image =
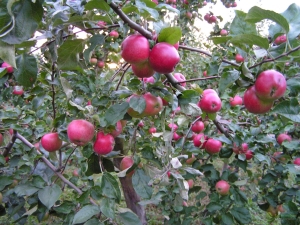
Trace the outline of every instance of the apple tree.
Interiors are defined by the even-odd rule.
[[[72,224],[206,224],[257,224],[255,216],[263,216],[268,223],[300,225],[300,107],[299,103],[300,81],[300,44],[299,40],[300,6],[292,4],[281,14],[254,6],[247,13],[236,9],[234,20],[228,21],[213,12],[217,1],[173,0],[155,0],[115,1],[100,0],[32,1],[27,0],[13,1],[3,0],[0,4],[0,104],[0,218],[1,224],[33,224],[37,223]],[[230,0],[222,0],[224,11],[243,3]],[[205,21],[211,32],[208,38],[201,33],[200,21]],[[207,9],[204,14],[198,9]]]

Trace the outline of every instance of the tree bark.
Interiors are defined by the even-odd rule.
[[[133,211],[139,218],[143,225],[147,224],[146,216],[144,207],[138,204],[140,200],[140,198],[135,191],[132,184],[132,178],[127,176],[125,177],[120,177],[119,179],[121,183],[122,188],[126,203],[127,207]],[[115,145],[114,150],[123,152],[123,143],[122,139],[118,138],[115,138]],[[118,169],[122,159],[120,158],[114,158],[114,164]]]

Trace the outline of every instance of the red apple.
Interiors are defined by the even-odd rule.
[[[287,135],[289,134],[281,133],[283,134],[279,134],[277,138],[277,141],[279,145],[282,145],[283,142],[286,141],[290,142],[292,140],[291,136]]]
[[[228,182],[223,180],[221,180],[217,182],[215,186],[217,192],[221,195],[227,195],[229,194],[230,186]]]
[[[22,86],[14,86],[13,88],[13,92],[11,92],[15,95],[21,95],[19,96],[23,95],[24,91]]]
[[[98,61],[97,58],[91,58],[90,61],[91,64],[96,65]]]
[[[152,49],[149,55],[149,62],[152,67],[156,72],[165,74],[172,73],[174,70],[176,65],[179,63],[180,59],[178,52],[173,45],[170,44],[165,42],[160,42],[155,45]]]
[[[210,154],[215,154],[219,152],[220,152],[220,151],[222,147],[222,142],[218,140],[210,138],[206,141],[205,147],[204,149]]]
[[[241,148],[242,151],[245,152],[248,150],[248,144],[246,143],[242,143]]]
[[[262,101],[261,98],[260,100],[256,94],[255,87],[256,86],[251,86],[251,87],[247,89],[244,95],[244,104],[246,108],[250,113],[259,114],[263,114],[267,112],[271,109],[273,105],[273,101]]]
[[[284,158],[283,156],[283,152],[274,152],[273,156],[271,160],[272,162],[276,162],[278,160],[281,162],[285,162],[286,160],[285,156]]]
[[[155,133],[156,133],[156,128],[154,127],[150,127],[152,128],[148,128],[150,129],[148,130],[150,134]]]
[[[97,65],[100,69],[101,68],[105,67],[105,62],[103,61],[99,61],[98,63],[97,61]]]
[[[144,122],[142,121],[141,120],[138,124],[139,127],[144,127]]]
[[[8,74],[9,73],[13,73],[14,69],[11,65],[6,62],[3,62],[1,66],[2,68],[6,68]]]
[[[106,26],[106,22],[102,21],[98,21],[97,25],[102,28]]]
[[[139,34],[129,35],[122,43],[121,46],[121,55],[124,60],[129,63],[134,64],[142,63],[146,61],[149,57],[150,50],[150,46],[148,40],[143,36]]]
[[[203,92],[203,96],[202,97],[198,103],[198,105],[201,109],[203,111],[207,113],[215,113],[217,112],[221,109],[222,105],[222,104],[221,100],[217,94],[213,93],[209,93],[207,94]]]
[[[186,80],[185,76],[183,74],[179,73],[174,73],[174,75],[173,75],[178,82],[181,82]],[[184,82],[179,84],[184,87],[186,86],[186,82]]]
[[[286,80],[284,76],[280,73],[275,70],[267,70],[262,72],[258,75],[258,76],[255,82],[255,87],[256,95],[262,100],[269,101],[273,101],[283,96],[286,90]]]
[[[228,35],[228,31],[224,29],[223,29],[220,31],[220,35],[223,36],[227,36]]]
[[[209,21],[210,16],[211,15],[207,13],[204,17],[204,20]]]
[[[186,17],[189,19],[193,18],[192,17],[192,13],[188,11],[187,13],[186,11]]]
[[[243,100],[240,96],[236,95],[236,96],[233,97],[235,98],[230,98],[230,104],[233,108],[234,107],[238,105],[243,105]]]
[[[78,177],[79,176],[78,169],[74,169],[73,172],[73,176]]]
[[[206,77],[207,77],[207,71],[203,71],[203,76]]]
[[[193,188],[194,184],[194,181],[192,179],[188,179],[190,180],[187,180],[188,186],[189,184],[189,189]]]
[[[74,120],[71,122],[69,124],[67,128],[67,134],[70,141],[75,144],[79,146],[83,146],[85,145],[92,140],[94,136],[95,128],[93,124],[87,121],[82,119],[77,119],[79,120]]]
[[[168,123],[168,127],[172,130],[177,131],[178,127],[179,126],[174,123],[170,123],[169,125]]]
[[[249,160],[253,158],[253,152],[250,150],[248,150],[245,152],[246,160]]]
[[[175,132],[174,131],[172,139],[175,141],[179,140],[181,137],[180,135]]]
[[[101,131],[100,130],[97,134],[96,140],[95,141],[93,147],[94,152],[100,155],[105,155],[109,153],[113,150],[115,143],[114,137],[110,134],[105,134]]]
[[[199,121],[197,121],[192,125],[191,130],[196,133],[199,133],[203,131],[205,127],[203,122],[198,120]]]
[[[173,45],[177,51],[179,48],[179,41]]]
[[[113,30],[109,33],[109,37],[110,36],[114,38],[118,38],[119,37],[119,33],[117,31]]]
[[[144,83],[150,83],[154,84],[155,83],[155,79],[152,75],[151,77],[141,78],[139,79],[143,80]]]
[[[53,152],[58,150],[60,149],[62,145],[62,141],[59,137],[58,133],[54,132],[52,133],[48,133],[44,135],[41,139],[41,144],[44,149],[49,152]]]
[[[4,138],[3,140],[3,136],[0,132],[0,146],[2,146],[3,142]]]
[[[213,23],[215,23],[217,21],[217,17],[212,15],[211,15],[208,21],[210,24]]]
[[[202,133],[195,135],[193,139],[194,146],[196,147],[205,148],[207,140],[208,139],[207,136],[206,136]]]
[[[150,65],[148,61],[143,62],[145,63],[134,64],[130,65],[132,66],[132,70],[135,75],[140,78],[146,78],[151,77],[153,76],[155,72],[151,66]]]
[[[296,158],[293,162],[294,164],[300,166],[300,158]]]
[[[237,63],[244,62],[244,59],[242,55],[238,54],[236,54],[235,59]]]
[[[133,161],[132,157],[128,156],[126,156],[121,160],[120,165],[120,170],[122,171],[126,169],[131,167],[134,163],[134,159]],[[127,176],[130,177],[133,175],[134,171],[134,170],[129,173],[125,175]]]
[[[112,131],[111,134],[113,137],[117,137],[118,136],[122,133],[123,127],[121,121],[119,121],[116,123],[116,127],[115,130]]]
[[[233,2],[231,7],[236,7],[237,5],[237,3],[235,2]]]
[[[286,35],[280,35],[282,36],[278,36],[274,41],[274,44],[279,45],[286,42],[287,40],[287,39]]]

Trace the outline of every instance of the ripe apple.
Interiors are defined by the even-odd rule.
[[[155,133],[156,133],[156,128],[154,127],[150,127],[152,128],[148,128],[150,129],[148,130],[150,134]]]
[[[11,65],[6,62],[3,62],[1,66],[2,68],[6,68],[8,74],[9,73],[13,73],[14,69]]]
[[[179,48],[179,41],[173,45],[177,51]]]
[[[237,63],[244,62],[244,59],[242,55],[238,54],[236,54],[235,59]]]
[[[210,23],[211,24],[216,22],[217,21],[217,17],[212,15],[209,17],[208,23]]]
[[[186,11],[186,17],[189,19],[193,18],[192,17],[192,13],[188,11],[187,13]]]
[[[283,142],[286,141],[290,142],[292,140],[291,136],[287,135],[289,134],[281,133],[283,134],[279,134],[276,140],[277,140],[278,144],[281,145],[282,145]]]
[[[267,112],[271,109],[273,105],[273,101],[262,101],[261,98],[260,100],[256,94],[255,87],[256,86],[251,86],[251,87],[247,89],[244,95],[244,104],[246,108],[250,113],[259,114],[263,114]]]
[[[255,87],[256,95],[262,100],[269,101],[273,101],[283,96],[286,90],[286,80],[284,76],[280,73],[275,70],[267,70],[262,72],[258,75],[258,76],[255,82]]]
[[[206,143],[204,149],[210,154],[215,154],[219,152],[220,152],[220,151],[222,147],[222,142],[218,140],[210,138],[206,141]]]
[[[83,146],[85,145],[92,140],[94,136],[95,128],[93,124],[87,121],[82,119],[77,119],[79,120],[74,120],[70,122],[67,128],[67,134],[70,141],[75,144],[79,146]]]
[[[227,36],[228,35],[228,31],[224,29],[223,29],[220,31],[220,35],[223,36]]]
[[[144,122],[142,121],[141,120],[138,124],[139,127],[144,127]]]
[[[181,137],[178,133],[174,132],[173,135],[172,139],[175,141],[179,140]]]
[[[274,44],[279,45],[286,42],[287,40],[287,39],[286,35],[280,35],[282,36],[278,36],[274,41]]]
[[[300,158],[296,158],[293,162],[294,164],[300,166]]]
[[[193,188],[194,184],[194,183],[193,179],[188,179],[190,180],[187,180],[189,187],[189,189]]]
[[[22,86],[14,86],[13,88],[13,92],[11,92],[15,95],[21,95],[19,96],[23,95],[24,91]]]
[[[203,131],[205,127],[203,122],[198,120],[199,121],[197,121],[192,125],[191,130],[196,133],[199,133]]]
[[[114,38],[118,38],[119,37],[119,33],[117,31],[113,30],[109,33],[109,37],[110,36]]]
[[[102,21],[98,21],[97,25],[102,28],[106,26],[106,22]]]
[[[174,73],[174,75],[173,75],[178,82],[181,82],[186,80],[185,76],[183,74],[179,73]],[[179,84],[184,87],[186,86],[186,82],[184,82]]]
[[[116,127],[115,130],[112,131],[111,134],[114,138],[120,135],[123,129],[123,127],[121,121],[119,121],[116,123]]]
[[[253,152],[250,150],[248,150],[245,152],[246,160],[249,160],[253,158]]]
[[[59,137],[58,133],[56,132],[52,132],[54,133],[48,133],[44,135],[41,139],[41,144],[44,149],[49,152],[53,152],[58,150],[60,149],[62,145],[62,141]]]
[[[204,16],[204,20],[206,20],[208,22],[211,15],[208,13]]]
[[[151,77],[153,76],[155,72],[151,66],[150,65],[148,61],[148,60],[143,63],[135,64],[130,65],[132,66],[132,70],[135,75],[140,78],[146,78]]]
[[[237,7],[237,3],[235,2],[233,2],[231,7]]]
[[[93,105],[92,104],[91,100],[88,100],[87,102],[87,106]]]
[[[97,61],[97,65],[100,69],[101,68],[105,67],[105,62],[103,61],[99,61],[98,63]]]
[[[3,136],[0,132],[0,146],[2,146],[3,142]]]
[[[91,58],[90,61],[91,64],[96,65],[98,60],[96,59],[98,58]]]
[[[236,96],[233,97],[235,98],[230,98],[230,104],[233,108],[234,107],[238,105],[243,105],[243,100],[240,96],[236,95]]]
[[[134,159],[133,161],[132,157],[128,156],[126,156],[121,160],[120,165],[120,170],[122,171],[126,169],[131,167],[134,163]],[[130,177],[133,175],[134,171],[134,170],[129,173],[125,175],[127,176]]]
[[[78,169],[74,169],[73,172],[73,176],[78,177],[79,176]]]
[[[154,84],[155,82],[155,78],[152,76],[144,78],[139,78],[145,83],[150,83]]]
[[[215,186],[217,192],[221,195],[227,195],[229,194],[230,186],[228,182],[224,180],[221,180],[217,182]]]
[[[241,148],[242,148],[242,152],[246,152],[248,149],[248,144],[246,143],[242,143]]]
[[[179,126],[174,123],[170,123],[169,125],[168,123],[168,127],[172,130],[177,131],[178,127]]]
[[[203,96],[202,97],[198,103],[198,105],[201,109],[203,111],[207,113],[214,113],[218,112],[221,108],[222,107],[222,103],[221,100],[217,94],[213,93],[207,93],[207,94],[203,92]]]
[[[207,77],[207,71],[203,71],[203,76],[206,77]]]
[[[143,36],[139,34],[133,34],[124,39],[124,40],[121,45],[121,55],[124,60],[129,63],[134,64],[142,63],[146,61],[149,57],[150,50],[150,46],[148,40]]]
[[[105,134],[101,131],[100,130],[97,134],[96,139],[94,143],[93,148],[94,152],[100,155],[105,155],[109,153],[113,150],[115,143],[114,137],[110,134]]]
[[[205,148],[207,140],[208,139],[207,136],[206,136],[202,133],[195,135],[193,139],[194,146],[196,147]]]
[[[180,57],[177,50],[176,50],[174,46],[168,43],[164,42],[160,42],[155,45],[152,49],[149,55],[149,62],[152,67],[156,72],[166,74],[171,73],[174,71],[175,67],[178,63],[180,61]]]

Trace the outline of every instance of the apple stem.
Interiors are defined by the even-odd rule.
[[[103,171],[102,164],[103,166],[102,162],[102,158],[101,155],[98,155],[99,163],[100,170],[103,175]]]

